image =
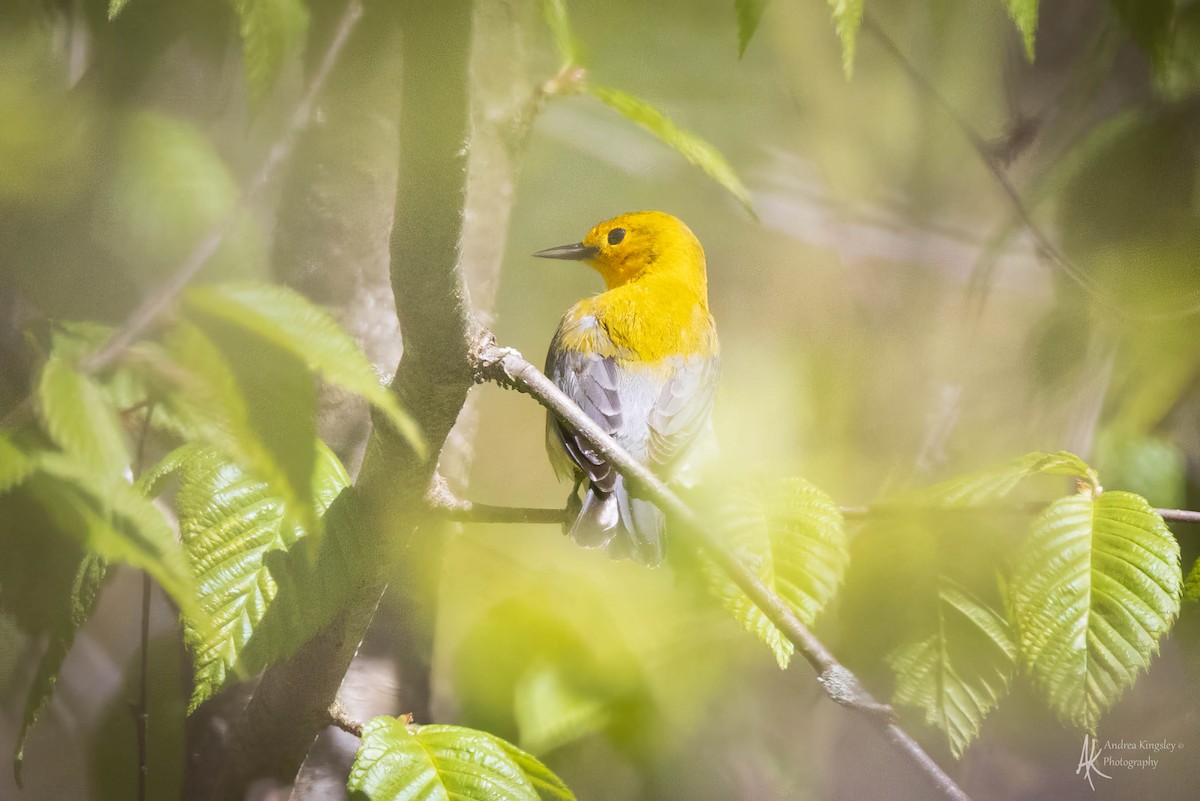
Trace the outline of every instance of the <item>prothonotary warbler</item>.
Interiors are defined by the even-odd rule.
[[[719,375],[719,348],[714,322],[708,307],[705,255],[697,238],[682,221],[664,212],[646,211],[621,215],[592,227],[581,242],[540,251],[538,257],[582,261],[602,275],[607,291],[576,303],[563,318],[549,348],[546,371],[553,381],[619,444],[666,481],[680,474],[711,436],[710,416]],[[574,540],[585,547],[604,548],[612,558],[630,557],[653,567],[664,560],[664,514],[650,501],[640,497],[622,477],[569,428],[550,415],[547,426],[547,448],[558,475],[575,481],[567,507],[579,510],[568,531]],[[577,495],[586,481],[582,501]]]

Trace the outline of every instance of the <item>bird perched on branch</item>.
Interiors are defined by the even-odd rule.
[[[538,251],[536,257],[582,261],[602,275],[607,291],[576,303],[564,316],[549,348],[546,370],[551,379],[620,445],[665,480],[682,475],[712,438],[710,418],[719,372],[719,351],[715,325],[708,308],[705,256],[698,239],[682,221],[661,211],[627,213],[594,226],[579,243]],[[573,540],[586,547],[604,548],[614,558],[631,557],[651,567],[663,562],[665,515],[651,502],[643,498],[581,438],[551,415],[547,422],[547,448],[558,475],[575,481],[567,507],[579,510],[568,530]]]

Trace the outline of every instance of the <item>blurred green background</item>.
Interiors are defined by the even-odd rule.
[[[1072,449],[1096,466],[1106,487],[1139,491],[1160,507],[1200,504],[1200,94],[1200,4],[1147,3],[1045,0],[1032,64],[1000,0],[867,0],[866,18],[889,39],[862,31],[852,78],[844,77],[840,45],[823,0],[774,0],[741,59],[733,0],[572,0],[567,5],[593,80],[639,95],[718,147],[750,189],[757,221],[717,184],[640,128],[585,95],[550,98],[523,145],[512,213],[505,235],[493,326],[500,340],[538,363],[564,309],[602,285],[581,265],[530,259],[531,251],[578,240],[593,223],[625,211],[660,208],[684,219],[704,243],[724,368],[715,421],[722,452],[718,481],[755,474],[803,475],[849,507],[1031,450]],[[472,526],[455,534],[441,571],[435,688],[438,719],[484,728],[538,753],[584,799],[925,798],[929,789],[866,726],[824,700],[802,660],[781,674],[770,655],[689,582],[575,548],[554,526]],[[185,0],[132,0],[112,23],[101,0],[14,1],[0,16],[0,411],[25,395],[31,343],[55,319],[119,320],[232,208],[302,93],[341,4],[277,2],[284,18],[308,21],[267,49],[270,82],[243,81],[237,17],[227,4]],[[394,180],[396,59],[387,3],[374,3],[317,111],[314,128],[278,181],[250,207],[201,279],[277,277],[329,304],[386,374],[399,354],[386,277],[387,226]],[[959,765],[915,715],[905,719],[975,798],[1191,798],[1200,782],[1200,695],[1197,609],[1188,604],[1151,670],[1103,722],[1102,734],[1185,743],[1154,771],[1122,771],[1092,791],[1075,772],[1080,736],[1061,727],[1020,678]],[[127,797],[136,762],[123,673],[137,646],[134,577],[117,576],[71,655],[51,709],[30,742],[23,792],[0,770],[0,798]],[[484,385],[454,483],[472,501],[518,506],[558,506],[565,496],[543,453],[543,412],[527,398]],[[877,606],[903,602],[906,587],[881,585],[824,613],[819,633],[880,691],[889,682],[869,617]],[[385,601],[347,687],[364,714],[395,714],[396,658],[387,628],[403,608]],[[184,746],[170,730],[187,695],[169,638],[158,649],[151,771],[167,786],[178,777]],[[10,747],[37,649],[0,616],[0,753]],[[535,3],[512,2],[525,52],[510,51],[523,97],[560,67]],[[352,463],[363,437],[353,412],[334,407],[322,421],[331,443]],[[1177,528],[1187,570],[1198,554],[1196,526]],[[1025,213],[1069,263],[1044,253],[1020,219]],[[316,779],[301,797],[338,798],[340,784]],[[166,599],[158,599],[154,631],[174,635]],[[1024,197],[1018,209],[992,172],[1000,169]],[[354,745],[334,737],[327,763],[336,766]],[[287,788],[261,787],[259,798],[287,798]],[[304,225],[314,207],[325,227]]]

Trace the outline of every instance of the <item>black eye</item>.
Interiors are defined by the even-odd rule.
[[[626,233],[625,229],[621,228],[615,228],[610,230],[607,236],[607,240],[610,245],[616,245],[622,242]]]

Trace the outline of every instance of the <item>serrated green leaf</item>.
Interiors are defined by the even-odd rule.
[[[362,397],[382,411],[392,423],[421,454],[425,452],[423,439],[416,425],[400,406],[396,396],[380,383],[379,377],[361,350],[328,313],[291,289],[270,284],[222,284],[189,290],[185,298],[186,307],[194,313],[225,321],[291,352],[327,382],[344,388]]]
[[[1181,585],[1180,548],[1166,525],[1145,499],[1127,492],[1106,492],[1094,498],[1082,494],[1058,499],[1039,516],[1021,549],[1009,588],[1021,656],[1042,696],[1065,723],[1094,733],[1099,719],[1135,681],[1140,671],[1145,669],[1179,610]]]
[[[576,797],[563,781],[544,764],[535,757],[507,741],[497,738],[499,743],[514,762],[524,773],[537,792],[541,801],[576,801]]]
[[[135,485],[141,494],[149,498],[155,498],[161,494],[163,487],[167,480],[179,472],[192,460],[198,457],[205,449],[194,443],[188,443],[169,452],[156,464],[142,473]]]
[[[21,787],[25,743],[30,730],[40,716],[52,694],[62,665],[73,643],[77,631],[86,621],[95,607],[107,568],[103,559],[93,554],[86,554],[80,561],[67,595],[67,603],[60,624],[51,631],[49,642],[38,663],[32,686],[28,693],[15,748],[13,766],[16,783]]]
[[[57,356],[51,356],[44,366],[37,390],[38,410],[46,430],[53,441],[66,452],[74,455],[104,480],[119,482],[130,463],[123,430],[116,413],[109,405],[103,392],[94,381]]]
[[[288,509],[306,530],[317,532],[317,520],[311,504],[311,486],[316,447],[316,384],[306,365],[294,352],[220,317],[196,315],[196,321],[182,320],[167,334],[166,345],[173,358],[176,375],[169,377],[175,383],[162,391],[162,404],[203,441],[217,447],[270,485],[275,496],[284,500]]]
[[[577,65],[582,63],[580,56],[580,49],[571,27],[566,7],[565,0],[541,0],[541,9],[543,18],[552,33],[556,50],[564,65]]]
[[[277,578],[267,566],[267,552],[291,548],[305,532],[288,525],[286,501],[271,494],[268,483],[258,480],[214,450],[195,449],[180,465],[180,488],[176,498],[184,547],[197,583],[198,602],[213,622],[207,632],[185,618],[185,633],[194,655],[194,687],[189,712],[224,686],[233,671],[254,672],[293,651],[331,615],[337,598],[321,598],[319,587],[307,586],[283,601],[298,607],[288,620],[307,616],[308,625],[261,626],[279,592]],[[350,481],[336,455],[321,443],[313,478],[312,505],[323,516]],[[323,564],[319,569],[332,580],[338,578],[350,584],[345,561]],[[245,652],[252,637],[261,640],[252,654]],[[324,614],[309,609],[326,606]]]
[[[107,16],[110,21],[114,20],[121,12],[129,2],[129,0],[110,0],[107,13]]]
[[[1176,12],[1179,5],[1178,0],[1111,0],[1112,6],[1120,20],[1140,49],[1145,52],[1155,72],[1160,73],[1165,67],[1172,44],[1172,37]]]
[[[1011,19],[1021,36],[1026,56],[1029,62],[1033,63],[1035,56],[1035,41],[1038,22],[1039,0],[1004,0],[1005,6]]]
[[[453,726],[437,725],[410,727],[405,721],[387,717],[377,717],[364,726],[362,741],[347,783],[352,795],[372,801],[528,801],[539,801],[539,790],[514,756],[514,747],[485,732]],[[537,773],[539,784],[546,789],[562,787],[562,783],[538,762]],[[522,762],[537,761],[526,753],[518,757]],[[571,798],[567,795],[550,795],[549,798]]]
[[[1184,590],[1184,594],[1187,599],[1193,601],[1200,601],[1200,560],[1199,558],[1190,571],[1185,581]]]
[[[848,563],[849,547],[840,510],[824,492],[800,478],[791,478],[763,486],[745,486],[726,499],[718,513],[718,525],[732,550],[768,587],[777,593],[804,624],[810,626],[841,584]],[[743,626],[771,648],[781,669],[787,666],[795,647],[715,564],[705,558],[705,573],[711,590]]]
[[[245,78],[253,106],[260,104],[275,83],[283,66],[285,58],[303,44],[309,20],[307,7],[302,0],[232,0],[233,7],[238,17],[243,55]]]
[[[852,77],[856,51],[857,35],[862,22],[863,8],[863,0],[828,0],[834,21],[836,30],[842,46],[843,58],[843,68],[847,78]]]
[[[737,14],[739,43],[739,58],[743,55],[750,41],[753,37],[759,25],[763,13],[769,0],[735,0],[735,9]]]
[[[1016,663],[1016,650],[1006,621],[981,600],[954,582],[944,578],[938,581],[937,627],[929,637],[898,647],[887,658],[896,675],[894,703],[925,711],[925,721],[945,733],[948,745],[955,758],[959,757],[978,734],[982,721],[1007,691]]]
[[[29,457],[10,440],[7,436],[0,434],[0,493],[5,492],[17,485],[35,470],[35,461]]]
[[[703,171],[738,199],[753,216],[754,212],[748,191],[724,157],[714,146],[692,133],[680,128],[670,119],[647,101],[611,87],[589,84],[587,90],[593,97],[654,134],[657,138]]]

